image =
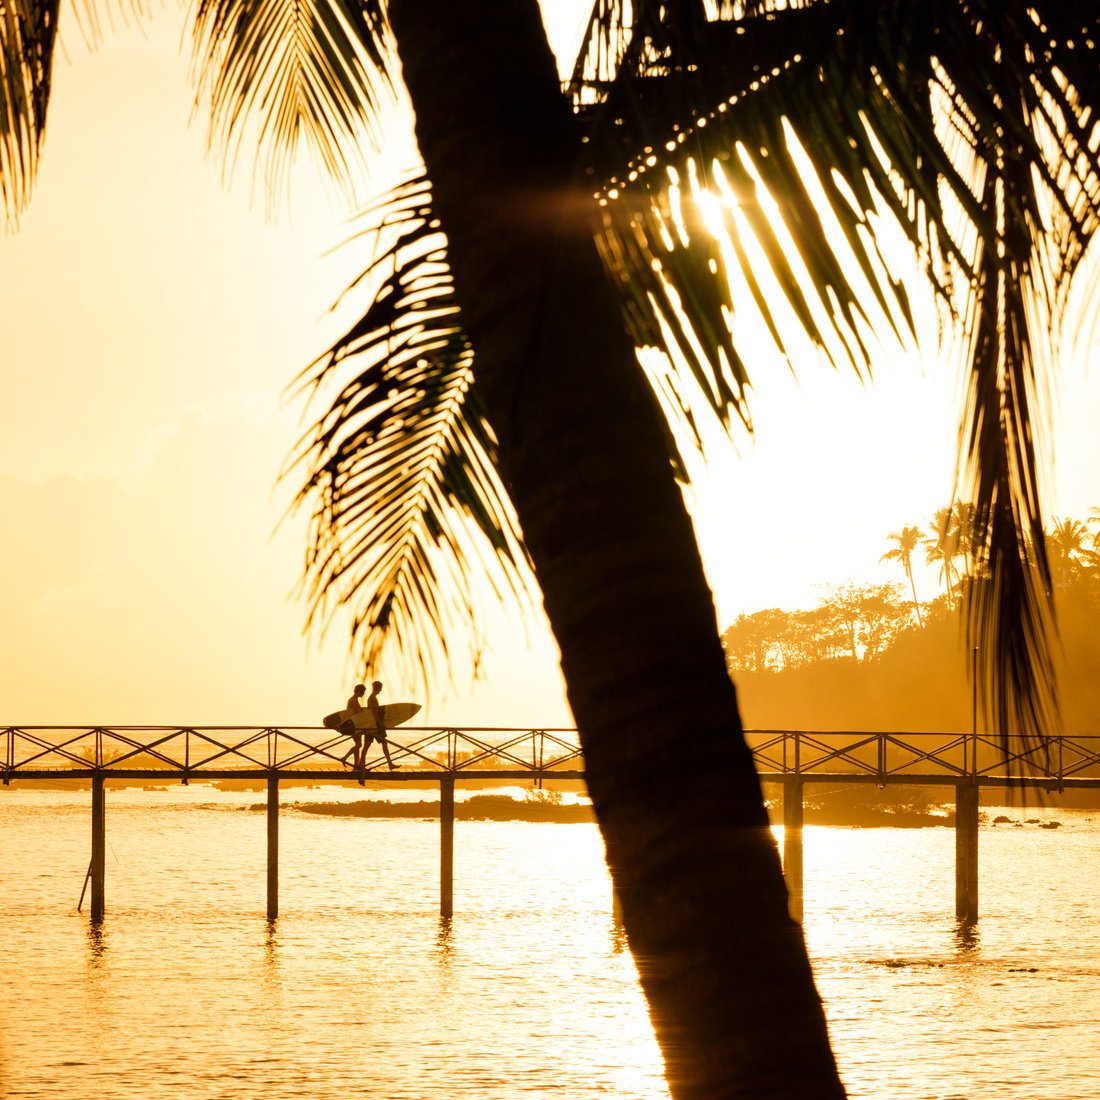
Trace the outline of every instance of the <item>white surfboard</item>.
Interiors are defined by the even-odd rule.
[[[382,704],[383,720],[385,727],[389,729],[406,721],[421,710],[420,704],[404,702]],[[369,709],[365,707],[360,712],[351,713],[346,710],[341,713],[341,721],[351,720],[358,730],[366,732],[374,731],[377,727],[373,715]]]

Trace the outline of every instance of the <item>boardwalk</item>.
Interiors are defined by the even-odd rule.
[[[339,760],[350,744],[344,736],[318,727],[210,726],[7,726],[0,731],[0,779],[105,776],[178,780],[232,778],[330,779],[350,774]],[[762,780],[798,777],[803,783],[846,782],[889,784],[1006,786],[1013,783],[1057,789],[1100,786],[1100,734],[1048,737],[1046,747],[1004,757],[995,737],[981,734],[752,730],[746,732]],[[389,774],[382,759],[369,760],[365,773],[372,779],[398,782],[438,777],[469,778],[580,778],[584,768],[576,729],[401,727],[390,732],[391,754],[402,771]]]
[[[2,779],[92,776],[173,779],[186,783],[192,779],[261,778],[330,779],[340,775],[356,778],[340,761],[352,743],[346,736],[318,727],[195,727],[173,726],[57,727],[12,727],[3,728]],[[466,729],[401,727],[390,732],[391,755],[402,771],[388,773],[384,759],[371,759],[365,769],[372,779],[387,778],[397,782],[477,772],[477,778],[532,777],[572,770],[574,778],[581,778],[581,756],[576,730],[488,728]]]
[[[441,912],[448,917],[452,909],[454,784],[466,780],[542,781],[583,779],[583,759],[576,729],[398,727],[390,738],[391,757],[399,770],[389,771],[383,759],[371,758],[360,771],[352,772],[340,762],[350,743],[346,737],[318,727],[205,727],[159,726],[71,727],[7,726],[0,735],[0,776],[4,785],[24,779],[88,779],[92,789],[91,913],[96,920],[104,911],[105,806],[107,781],[146,779],[163,781],[263,780],[267,785],[268,863],[268,918],[278,914],[278,817],[280,780],[347,780],[352,782],[438,784],[440,789]],[[783,783],[783,858],[793,914],[801,919],[803,803],[807,783],[899,784],[954,787],[956,846],[956,912],[961,922],[977,919],[979,793],[982,787],[1026,786],[1053,791],[1100,786],[1100,735],[1052,735],[1042,747],[1004,757],[996,738],[982,734],[857,732],[747,731],[761,780]]]

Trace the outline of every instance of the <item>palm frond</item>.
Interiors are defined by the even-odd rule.
[[[9,221],[16,220],[28,201],[33,186],[44,135],[59,11],[59,0],[0,0],[0,202]]]
[[[311,526],[304,590],[310,605],[310,625],[327,626],[338,607],[352,610],[352,641],[367,668],[376,667],[383,651],[428,688],[437,655],[452,668],[450,637],[467,639],[466,656],[476,665],[480,652],[478,608],[491,595],[527,604],[534,586],[512,508],[494,467],[495,443],[473,388],[472,352],[460,326],[442,235],[431,211],[429,186],[421,177],[397,188],[371,212],[378,220],[379,255],[357,283],[374,284],[370,303],[361,320],[300,378],[301,388],[316,394],[354,363],[356,370],[302,441],[290,467],[307,475],[294,506],[310,508]]]
[[[161,0],[76,0],[70,8],[75,24],[88,47],[94,49],[100,46],[108,34],[122,27],[141,26],[163,7]]]
[[[698,0],[663,5],[636,3],[636,20],[627,27],[619,7],[608,0],[598,6],[570,88],[588,126],[588,175],[605,197],[605,233],[633,240],[634,263],[622,280],[639,281],[654,269],[679,292],[688,272],[692,283],[707,279],[726,288],[731,274],[744,282],[779,351],[788,352],[773,298],[758,277],[762,260],[785,305],[811,340],[827,353],[866,368],[868,356],[860,334],[870,322],[860,297],[869,292],[888,325],[910,325],[909,305],[901,280],[891,278],[875,246],[869,218],[877,206],[861,171],[842,189],[820,157],[814,178],[806,177],[790,130],[824,131],[849,163],[857,160],[844,133],[850,104],[822,101],[820,73],[805,55],[822,41],[836,37],[838,15],[831,5],[818,5],[748,18],[713,17]],[[687,363],[694,371],[708,370],[715,380],[706,390],[722,396],[724,372],[742,399],[749,374],[738,353],[727,345],[733,302],[712,289],[708,297],[692,295],[682,307],[685,330],[696,335],[705,355]],[[692,179],[692,199],[721,198],[711,209],[723,218],[720,234],[730,245],[717,262],[714,219],[701,219],[682,203],[681,220],[686,230],[678,240],[647,224],[637,211],[666,205],[670,171],[680,180]],[[823,197],[835,230],[828,227],[820,214]],[[605,72],[612,57],[620,59],[615,73]]]
[[[669,164],[682,174],[690,162],[706,187],[723,174],[773,277],[807,334],[823,348],[835,341],[858,367],[866,352],[858,332],[870,319],[861,299],[870,293],[880,323],[912,325],[904,287],[874,243],[874,219],[889,213],[924,259],[925,272],[943,307],[968,333],[970,379],[963,436],[964,483],[975,505],[967,618],[971,644],[980,649],[980,691],[994,727],[1007,735],[1037,736],[1057,712],[1051,666],[1050,578],[1042,542],[1040,474],[1048,463],[1040,445],[1046,413],[1045,374],[1056,365],[1057,337],[1073,281],[1100,223],[1100,13],[1069,0],[960,0],[929,8],[903,0],[704,2],[700,0],[598,0],[570,88],[590,127],[591,179],[609,197],[628,197],[628,213],[604,231],[639,236],[634,254],[652,265],[660,252],[661,233],[640,228],[636,208],[659,203]],[[688,296],[687,325],[705,333],[717,321],[712,301],[693,313]],[[782,347],[766,294],[756,286],[752,293]],[[735,251],[746,282],[753,278],[743,246]],[[660,272],[677,288],[680,272],[664,263]],[[695,266],[715,269],[705,246]],[[757,201],[757,188],[775,202],[769,211]],[[813,174],[798,163],[794,150],[804,150]]]
[[[195,17],[193,53],[199,96],[210,98],[210,144],[223,148],[228,165],[234,164],[245,138],[258,140],[258,168],[270,194],[280,189],[302,142],[312,149],[333,179],[348,182],[361,165],[363,137],[372,138],[375,115],[390,91],[384,9],[381,0],[200,0]]]
[[[959,133],[981,170],[972,177],[974,201],[978,204],[970,319],[972,350],[963,443],[965,494],[975,501],[966,605],[969,641],[978,652],[979,690],[992,725],[1002,736],[1033,740],[1058,719],[1051,649],[1054,623],[1050,569],[1043,539],[1040,479],[1050,462],[1042,447],[1050,438],[1048,380],[1058,363],[1059,334],[1072,280],[1100,225],[1100,128],[1096,125],[1100,101],[1100,15],[1078,15],[1066,3],[973,6],[949,26],[940,50],[940,85]],[[1080,86],[1067,83],[1069,71],[1076,73]],[[1080,65],[1081,54],[1091,56],[1091,64]]]

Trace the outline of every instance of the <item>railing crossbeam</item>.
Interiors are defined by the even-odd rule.
[[[3,727],[2,771],[5,784],[29,775],[86,776],[97,769],[109,777],[138,773],[176,775],[185,782],[211,774],[346,776],[338,754],[346,738],[315,727],[192,727],[174,726],[20,727]],[[992,735],[840,731],[767,731],[746,731],[761,775],[798,774],[804,782],[949,783],[966,777],[986,786],[1004,786],[1013,782],[1047,787],[1100,786],[1100,735],[1051,735],[1047,750],[1029,745],[1006,754]],[[575,731],[534,729],[404,727],[387,731],[392,757],[405,766],[401,779],[408,780],[410,772],[434,776],[483,774],[523,776],[537,783],[564,770],[583,770],[583,753]],[[387,773],[380,758],[362,770],[376,778]]]

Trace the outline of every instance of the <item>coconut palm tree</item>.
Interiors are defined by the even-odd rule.
[[[919,625],[924,625],[917,596],[912,568],[912,554],[921,541],[921,530],[914,526],[904,526],[900,532],[891,532],[888,537],[898,544],[883,554],[880,560],[898,561],[901,565],[907,578],[910,581],[913,599],[913,608]]]
[[[1052,516],[1053,526],[1044,533],[1051,560],[1053,577],[1058,585],[1063,586],[1068,583],[1075,573],[1079,573],[1083,563],[1089,560],[1091,553],[1089,532],[1086,524],[1068,517]]]
[[[1083,549],[1081,554],[1088,574],[1094,578],[1100,576],[1100,508],[1094,506],[1089,509],[1089,515],[1084,522],[1087,530],[1096,525],[1096,529],[1089,531],[1089,546]]]
[[[940,574],[944,581],[949,610],[953,605],[953,594],[962,589],[963,582],[984,575],[984,568],[981,562],[981,548],[976,529],[976,508],[972,503],[955,501],[951,506],[937,511],[929,526],[930,537],[925,539],[926,559],[929,563],[940,562]],[[967,588],[958,594],[961,601],[971,590]],[[962,559],[961,568],[956,559]]]
[[[958,555],[958,536],[953,507],[938,509],[929,526],[929,535],[923,540],[926,551],[926,560],[930,563],[938,563],[940,576],[944,583],[948,609],[953,609],[953,594],[958,578],[953,561]]]
[[[976,586],[969,624],[998,641],[981,648],[995,722],[1008,732],[1041,729],[1052,691],[1044,639],[1046,582],[1031,409],[1036,384],[1033,336],[1053,328],[1100,215],[1100,167],[1093,135],[1100,94],[1096,58],[1100,19],[1069,0],[959,0],[928,11],[913,3],[597,0],[573,80],[563,93],[534,1],[306,0],[203,0],[196,25],[216,118],[231,149],[258,132],[273,174],[303,135],[316,141],[335,171],[392,78],[391,43],[414,111],[431,204],[402,195],[389,276],[376,268],[379,298],[320,369],[363,351],[369,363],[345,385],[307,450],[320,529],[336,533],[313,557],[314,594],[349,603],[357,623],[434,621],[439,588],[470,555],[455,514],[467,509],[505,570],[522,568],[512,507],[558,643],[600,827],[674,1096],[816,1098],[842,1096],[799,930],[788,918],[779,864],[716,632],[713,608],[678,485],[664,409],[695,415],[669,373],[647,382],[634,355],[639,343],[678,353],[721,417],[743,415],[747,371],[730,336],[728,274],[736,271],[780,346],[783,329],[759,273],[765,268],[798,322],[827,353],[865,369],[864,324],[908,324],[907,295],[874,245],[873,218],[886,211],[923,250],[929,281],[970,334],[966,461],[975,509],[975,560],[997,583]],[[56,5],[2,0],[0,174],[9,207],[23,202],[42,137]],[[408,539],[385,503],[424,473],[422,530]],[[393,589],[365,597],[381,553]],[[430,229],[445,233],[446,247],[428,248]],[[666,747],[678,751],[671,783]]]

